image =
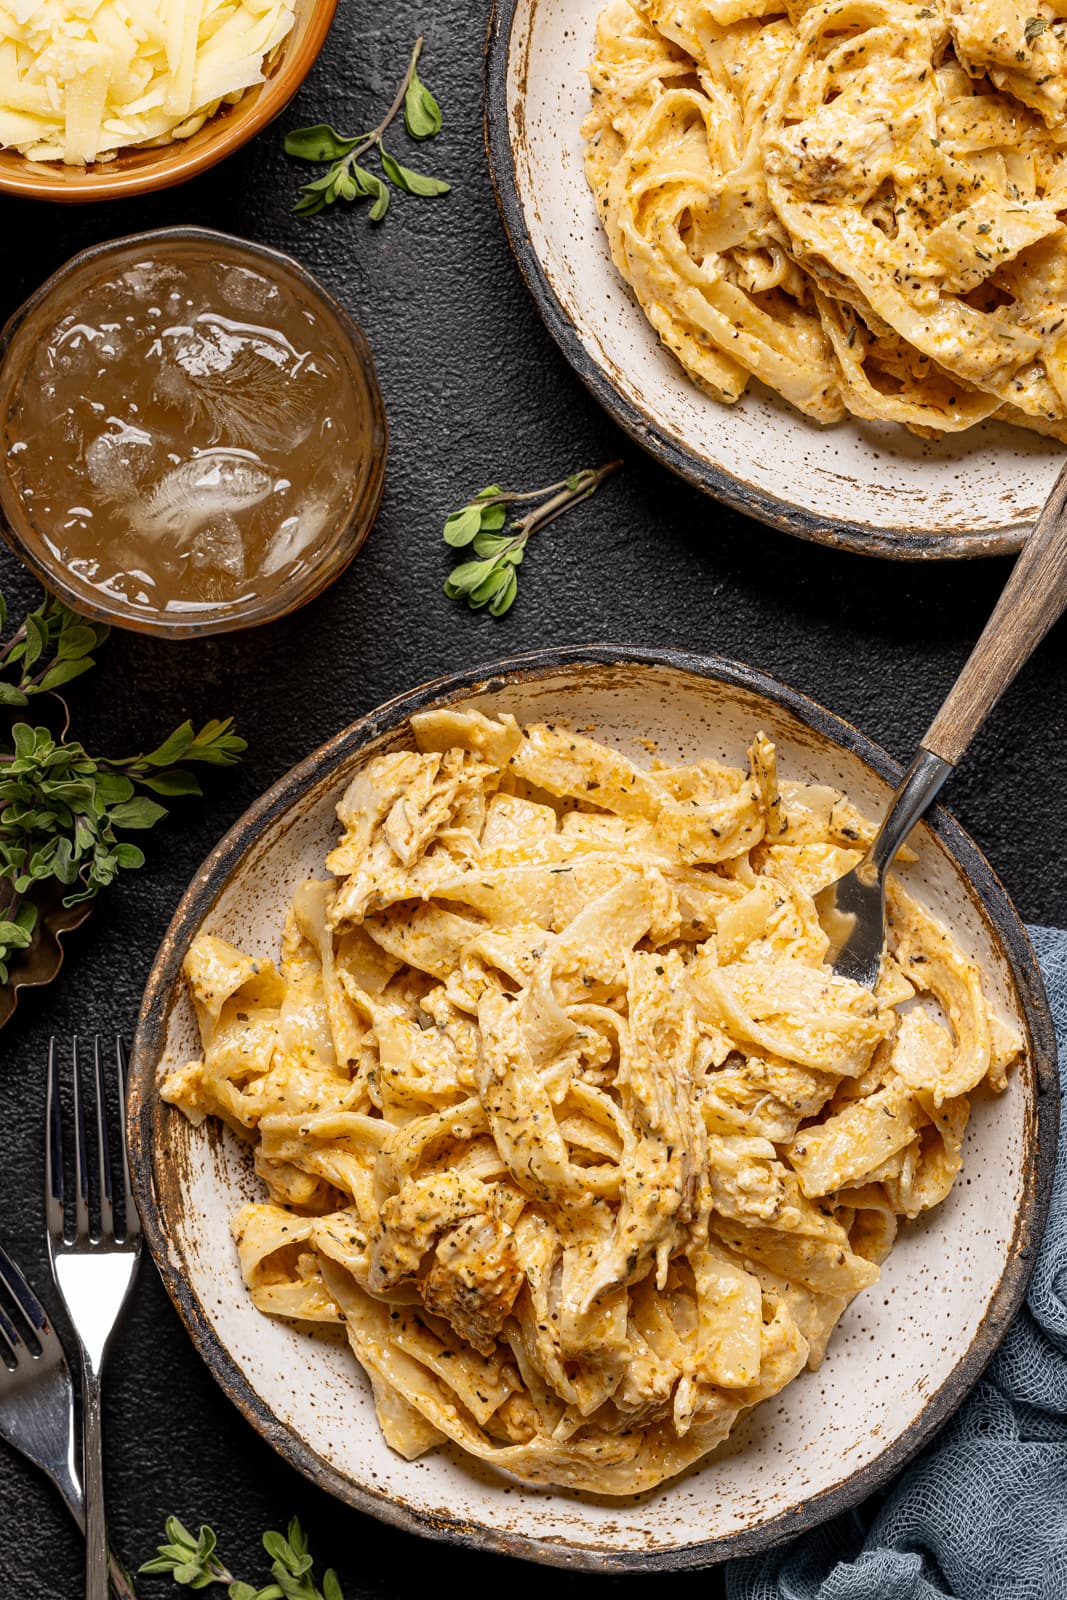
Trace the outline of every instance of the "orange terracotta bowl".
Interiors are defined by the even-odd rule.
[[[320,52],[335,13],[337,0],[295,0],[295,24],[277,52],[264,83],[246,92],[236,104],[222,108],[191,137],[151,148],[128,148],[111,160],[85,167],[30,160],[11,150],[0,150],[0,191],[30,198],[71,203],[88,202],[142,194],[182,183],[233,153],[282,112],[299,89]]]

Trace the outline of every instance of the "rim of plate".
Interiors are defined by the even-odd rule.
[[[571,367],[602,407],[636,444],[688,483],[743,514],[802,539],[861,554],[897,560],[957,560],[1017,553],[1025,541],[1033,521],[1016,521],[975,533],[939,532],[928,529],[874,527],[845,518],[824,517],[747,482],[690,449],[659,427],[654,417],[627,398],[580,337],[575,322],[567,312],[530,237],[517,180],[508,109],[507,85],[512,37],[520,6],[533,7],[537,0],[494,0],[487,28],[484,58],[484,133],[490,177],[509,246],[545,324]]]
[[[1058,1134],[1059,1092],[1056,1037],[1037,960],[1025,929],[1000,880],[974,841],[946,810],[936,804],[923,820],[968,881],[1007,961],[1029,1037],[1034,1087],[1023,1144],[1023,1195],[1005,1265],[970,1347],[918,1415],[880,1454],[851,1478],[764,1522],[726,1535],[645,1552],[555,1543],[415,1508],[340,1473],[264,1403],[215,1332],[172,1254],[155,1193],[153,1121],[157,1102],[155,1077],[189,944],[255,840],[315,786],[372,741],[398,728],[420,709],[486,691],[498,693],[517,682],[604,665],[665,668],[760,696],[791,713],[810,730],[860,758],[878,776],[895,786],[904,771],[881,746],[821,704],[759,670],[725,658],[670,649],[604,644],[534,651],[437,678],[390,699],[327,741],[286,773],[243,813],[201,864],[179,903],[152,965],[137,1024],[129,1067],[127,1138],[131,1180],[149,1248],[174,1306],[212,1375],[251,1425],[284,1459],[341,1501],[404,1531],[552,1566],[617,1572],[695,1570],[753,1554],[807,1531],[862,1500],[894,1476],[959,1406],[996,1350],[1024,1297],[1051,1198]]]

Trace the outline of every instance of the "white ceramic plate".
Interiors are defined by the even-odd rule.
[[[240,1204],[260,1194],[247,1150],[213,1123],[197,1130],[155,1093],[160,1073],[200,1053],[195,1017],[179,976],[182,956],[202,927],[258,954],[276,956],[284,914],[297,882],[317,874],[338,830],[333,806],[356,769],[381,750],[412,744],[407,718],[428,704],[460,703],[513,711],[520,719],[567,719],[647,761],[646,739],[675,761],[711,756],[739,764],[757,726],[774,737],[787,775],[836,785],[877,814],[899,775],[887,756],[831,714],[747,668],[681,654],[595,647],[531,657],[429,686],[392,702],[336,738],[282,780],[224,839],[194,878],[156,960],[144,1002],[131,1065],[131,1165],[145,1231],[165,1281],[206,1362],[235,1402],[286,1458],[344,1500],[407,1528],[553,1564],[604,1568],[700,1566],[762,1547],[823,1519],[870,1492],[906,1459],[960,1400],[995,1347],[1023,1294],[1033,1239],[1042,1226],[1054,1158],[1056,1105],[1054,1040],[1033,953],[1007,898],[975,847],[943,811],[918,832],[919,861],[902,875],[984,966],[996,1004],[1025,1032],[1028,1053],[1004,1097],[978,1104],[967,1134],[964,1177],[925,1223],[905,1229],[878,1285],[855,1302],[835,1332],[825,1364],[755,1411],[720,1452],[659,1490],[624,1501],[518,1486],[447,1447],[411,1463],[390,1452],[377,1427],[368,1384],[346,1346],[316,1339],[256,1312],[242,1283],[227,1223]]]
[[[497,199],[513,250],[546,322],[576,372],[628,433],[680,475],[747,514],[820,542],[898,558],[939,558],[983,555],[1017,549],[1045,500],[1064,457],[1062,444],[991,422],[937,443],[920,440],[901,427],[850,420],[828,429],[810,421],[758,383],[734,408],[704,396],[660,343],[612,262],[584,172],[580,125],[589,106],[588,67],[602,0],[497,0],[490,23],[486,65],[486,133]]]

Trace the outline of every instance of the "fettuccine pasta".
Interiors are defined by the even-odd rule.
[[[661,339],[700,386],[720,402],[735,403],[756,376],[817,422],[833,423],[846,416],[901,423],[923,436],[958,432],[991,416],[1067,438],[1067,44],[1065,0],[825,0],[610,0],[600,17],[591,75],[594,106],[584,125],[588,174],[616,263]]]
[[[835,927],[825,888],[857,861],[873,830],[838,791],[779,779],[774,746],[758,735],[744,771],[714,764],[637,766],[619,752],[566,729],[443,709],[412,718],[418,747],[376,757],[357,775],[337,807],[344,833],[325,863],[331,876],[299,886],[283,934],[280,966],[202,933],[184,962],[203,1040],[203,1056],[169,1075],[162,1092],[195,1122],[216,1115],[249,1140],[268,1198],[242,1208],[232,1224],[245,1280],[261,1311],[307,1323],[340,1322],[370,1382],[385,1439],[408,1459],[446,1440],[527,1482],[629,1495],[673,1476],[721,1442],[744,1412],[820,1362],[831,1330],[852,1298],[875,1281],[899,1223],[940,1202],[958,1174],[971,1090],[984,1083],[1000,1090],[1021,1042],[987,1007],[980,973],[929,914],[894,883],[889,950],[876,993],[833,974],[827,962]]]

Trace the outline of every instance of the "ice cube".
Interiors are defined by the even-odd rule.
[[[265,553],[261,568],[263,577],[278,572],[307,552],[311,546],[319,541],[329,525],[333,515],[333,508],[325,501],[315,500],[309,502],[297,513],[286,517],[279,525]]]
[[[234,518],[222,511],[203,524],[197,533],[190,552],[190,564],[199,569],[223,573],[235,578],[243,578],[245,571],[245,551],[240,529]]]
[[[169,360],[164,359],[160,366],[154,387],[154,398],[163,405],[178,407],[185,405],[187,397],[187,384],[184,376],[178,367]]]
[[[184,274],[179,266],[148,261],[133,266],[122,273],[117,283],[104,285],[105,289],[121,291],[123,288],[139,300],[151,300],[156,304],[168,287],[184,281]]]
[[[120,323],[106,323],[99,329],[99,336],[94,343],[94,353],[98,359],[98,364],[118,362],[133,355],[135,351],[135,343],[128,330]]]
[[[74,324],[66,329],[47,350],[47,358],[42,357],[42,366],[46,363],[51,373],[87,383],[93,378],[101,366],[101,346],[104,340],[98,330],[86,324]]]
[[[172,468],[128,509],[131,526],[143,536],[156,537],[170,534],[182,542],[217,516],[251,508],[267,497],[273,487],[273,478],[259,462],[227,450],[209,450]]]
[[[181,332],[168,346],[168,356],[185,374],[194,379],[225,371],[231,367],[235,355],[240,348],[240,341],[226,333],[216,325],[210,324]]]
[[[244,312],[261,312],[280,303],[281,296],[276,286],[259,274],[249,269],[233,266],[224,274],[221,285],[223,295],[231,307]]]
[[[103,495],[116,501],[127,502],[135,496],[140,482],[151,467],[153,456],[152,440],[140,430],[122,425],[118,430],[101,433],[89,443],[85,451],[85,468],[91,483]]]
[[[164,335],[164,352],[155,386],[156,397],[163,406],[180,410],[189,429],[208,437],[211,443],[252,449],[277,448],[293,449],[309,437],[315,418],[315,394],[294,353],[283,341],[267,334],[249,334],[206,313],[193,328],[175,328]]]

